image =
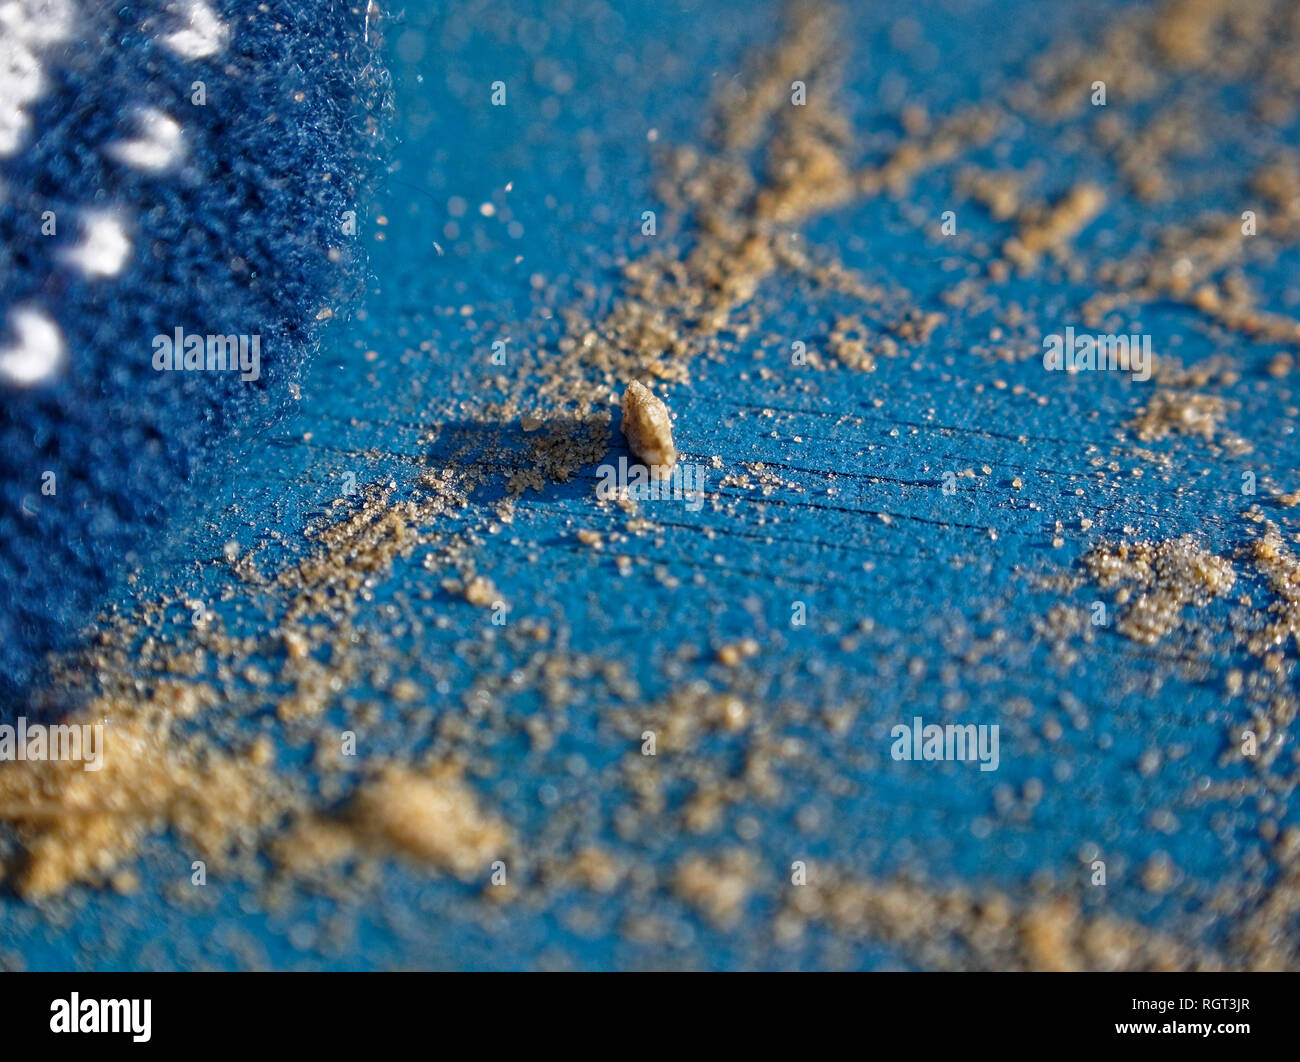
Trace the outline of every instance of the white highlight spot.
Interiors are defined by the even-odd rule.
[[[21,386],[31,386],[52,376],[62,363],[64,350],[63,337],[58,327],[43,310],[27,307],[14,309],[11,315],[11,327],[17,338],[17,342],[0,350],[0,377]]]
[[[32,46],[43,47],[64,40],[69,36],[76,13],[76,6],[69,0],[0,0],[0,38],[7,37],[21,40]]]
[[[187,59],[206,58],[224,49],[229,35],[228,28],[203,0],[195,0],[184,7],[187,26],[161,38],[163,45],[175,53]],[[170,10],[175,10],[181,5],[172,5]]]
[[[30,122],[24,108],[39,96],[45,88],[42,69],[34,54],[20,42],[8,36],[5,30],[0,29],[0,156],[13,155],[25,141]]]
[[[74,9],[68,0],[0,0],[0,157],[12,156],[26,141],[30,124],[25,108],[45,91],[45,77],[36,52],[67,37],[73,20]]]
[[[65,261],[82,271],[87,277],[96,278],[115,276],[120,273],[131,251],[131,244],[122,222],[118,216],[110,212],[100,211],[86,214],[82,224],[82,241],[63,255]]]
[[[110,143],[107,149],[117,160],[136,169],[159,173],[179,163],[184,151],[181,125],[157,107],[148,107],[137,110],[136,119],[140,134],[136,139]]]

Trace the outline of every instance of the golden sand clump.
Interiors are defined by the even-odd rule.
[[[492,861],[505,858],[512,843],[507,826],[481,809],[476,795],[455,767],[440,764],[425,770],[390,765],[361,787],[353,800],[351,820],[363,837],[381,842],[406,855],[469,882],[486,875]]]
[[[1026,209],[1021,212],[1019,232],[1004,244],[1003,255],[1023,270],[1030,271],[1043,255],[1049,253],[1063,253],[1073,239],[1101,212],[1106,202],[1106,194],[1100,186],[1089,182],[1078,183],[1058,202],[1049,207],[1038,207]]]
[[[462,597],[469,603],[478,607],[487,607],[495,605],[500,599],[500,594],[492,580],[482,575],[475,574],[463,579],[449,578],[442,580],[442,587],[450,594]]]
[[[1300,647],[1300,558],[1289,548],[1276,527],[1270,526],[1264,537],[1255,541],[1247,552],[1258,571],[1266,577],[1278,600],[1268,610],[1273,620],[1248,643],[1253,653],[1262,656],[1278,647]]]
[[[668,472],[676,462],[678,454],[673,442],[671,420],[668,408],[663,401],[639,381],[634,380],[628,384],[622,399],[623,429],[632,453],[654,471]]]
[[[660,752],[689,751],[703,735],[713,733],[737,733],[745,731],[754,722],[755,708],[739,695],[727,690],[716,690],[704,681],[691,681],[674,688],[666,698],[630,715],[624,720],[629,737],[640,740],[640,734],[647,729],[654,732]]]
[[[1220,396],[1201,393],[1163,390],[1155,393],[1130,424],[1138,438],[1144,441],[1159,441],[1174,434],[1194,436],[1211,441],[1221,429],[1223,421],[1230,407],[1228,402]]]
[[[1116,626],[1121,633],[1145,644],[1155,644],[1183,623],[1185,606],[1201,606],[1231,590],[1237,579],[1232,562],[1201,547],[1191,535],[1154,544],[1144,542],[1097,546],[1084,556],[1083,562],[1094,580],[1103,588],[1117,590],[1116,603],[1123,608]]]
[[[748,82],[724,81],[715,103],[719,145],[727,151],[745,152],[760,142],[772,113],[789,104],[791,82],[821,68],[834,45],[838,28],[835,9],[831,5],[796,3],[789,6],[783,35],[778,45],[765,53],[753,55],[748,67]]]
[[[1300,562],[1276,526],[1266,520],[1264,534],[1228,557],[1213,554],[1199,547],[1191,536],[1160,543],[1107,544],[1096,547],[1083,558],[1085,568],[1100,587],[1116,591],[1115,602],[1121,610],[1115,629],[1136,641],[1151,645],[1186,625],[1186,606],[1199,607],[1230,592],[1239,582],[1233,559],[1243,566],[1244,577],[1262,576],[1274,597],[1261,602],[1253,591],[1236,598],[1237,608],[1222,620],[1204,624],[1197,633],[1222,639],[1222,653],[1244,648],[1257,662],[1245,672],[1234,668],[1223,677],[1229,698],[1244,698],[1250,713],[1249,727],[1255,752],[1242,752],[1243,730],[1239,719],[1233,719],[1227,759],[1245,759],[1257,772],[1268,773],[1291,758],[1280,754],[1286,746],[1281,740],[1300,715],[1300,704],[1293,687],[1292,672],[1295,652],[1300,645]],[[1202,657],[1209,649],[1202,643],[1196,654]]]
[[[984,206],[995,221],[1007,221],[1016,217],[1022,209],[1024,197],[1023,175],[1015,170],[991,171],[967,166],[958,174],[958,188],[965,194]]]
[[[857,183],[845,156],[845,147],[852,139],[848,121],[819,94],[805,107],[789,114],[769,146],[768,161],[769,183],[759,191],[755,205],[758,215],[779,224],[793,223],[836,208],[852,200],[858,193]]]
[[[744,638],[737,642],[732,642],[721,645],[717,651],[717,657],[720,663],[728,667],[738,667],[744,661],[757,655],[760,651],[760,646],[754,638]]]
[[[674,878],[674,888],[677,895],[696,909],[718,927],[727,928],[736,925],[744,914],[745,906],[755,882],[755,870],[751,856],[742,850],[732,850],[718,857],[695,854],[685,857],[678,866]]]
[[[804,923],[822,923],[845,937],[883,941],[919,957],[927,966],[938,969],[995,968],[1006,970],[1214,969],[1223,966],[1219,955],[1187,946],[1171,936],[1108,915],[1088,916],[1072,897],[1053,893],[1021,902],[1002,892],[955,887],[945,888],[913,880],[861,878],[814,866],[806,884],[788,889],[786,909],[777,915],[778,931],[793,937]]]
[[[858,315],[841,315],[836,318],[829,337],[829,351],[840,363],[849,368],[864,372],[874,372],[876,365],[876,352],[892,355],[897,353],[897,345],[889,336],[873,340],[867,327]]]
[[[0,819],[13,824],[26,856],[17,876],[17,889],[32,899],[59,893],[78,880],[102,883],[130,857],[159,821],[167,821],[203,860],[221,860],[241,835],[266,827],[287,803],[267,770],[254,756],[236,757],[208,749],[201,754],[170,736],[170,715],[160,711],[119,712],[105,727],[103,769],[87,772],[79,761],[28,762],[0,774]],[[100,721],[87,715],[86,723]]]

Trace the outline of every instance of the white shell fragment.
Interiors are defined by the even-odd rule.
[[[622,399],[623,429],[632,453],[653,470],[657,468],[661,474],[670,470],[675,463],[678,455],[673,443],[669,410],[662,400],[644,385],[634,380],[628,384]]]

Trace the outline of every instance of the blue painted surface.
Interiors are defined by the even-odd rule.
[[[1121,376],[1046,377],[1037,359],[995,364],[971,351],[987,339],[993,315],[952,313],[930,340],[864,374],[839,369],[762,381],[760,340],[740,360],[695,363],[692,385],[667,390],[685,455],[770,463],[786,484],[734,516],[711,508],[656,515],[664,531],[625,548],[685,578],[683,590],[668,594],[644,567],[620,577],[611,557],[578,546],[572,530],[590,521],[595,473],[526,497],[507,533],[483,539],[477,566],[509,594],[517,616],[551,617],[569,628],[572,650],[623,663],[651,699],[675,685],[664,661],[683,642],[704,654],[687,675],[722,680],[708,647],[751,635],[765,646],[750,680],[758,700],[858,709],[847,743],[810,724],[805,770],[786,772],[781,803],[733,808],[721,838],[645,837],[632,846],[655,866],[670,867],[683,852],[734,839],[738,819],[752,815],[762,828],[748,846],[770,867],[787,866],[792,853],[873,875],[920,870],[931,880],[1030,895],[1038,878],[1141,923],[1213,945],[1231,928],[1204,911],[1206,898],[1224,880],[1250,895],[1273,874],[1247,802],[1195,800],[1197,787],[1243,775],[1217,763],[1229,720],[1219,659],[1202,678],[1184,674],[1170,648],[1145,649],[1106,631],[1065,667],[1033,626],[1062,597],[1026,577],[1068,571],[1093,540],[1170,537],[1191,531],[1222,552],[1242,542],[1240,474],[1245,467],[1292,474],[1296,461],[1289,383],[1260,386],[1274,345],[1244,343],[1233,425],[1257,446],[1248,459],[1217,459],[1188,439],[1152,444],[1173,459],[1164,473],[1136,458],[1120,432],[1144,394]],[[656,202],[648,129],[666,143],[699,142],[711,85],[734,74],[746,49],[773,37],[777,4],[585,7],[518,2],[411,9],[386,29],[399,117],[389,175],[363,225],[372,273],[362,316],[330,326],[288,421],[268,434],[241,434],[199,463],[175,518],[138,555],[142,598],[233,538],[247,542],[276,527],[292,533],[337,495],[343,474],[408,481],[406,454],[446,397],[476,386],[492,338],[552,330],[529,281],[539,271],[580,300],[578,281],[597,286],[596,303],[618,293],[617,259],[645,252],[636,219]],[[770,899],[756,898],[740,931],[720,932],[697,919],[669,891],[600,900],[597,927],[580,933],[563,916],[576,897],[484,915],[472,889],[393,864],[376,893],[357,906],[298,895],[285,913],[266,914],[247,886],[214,881],[201,915],[173,908],[163,888],[188,875],[188,856],[163,838],[142,859],[143,892],[131,898],[77,891],[61,926],[3,896],[0,943],[32,967],[244,965],[234,940],[244,934],[259,964],[308,967],[743,966],[911,966],[917,960],[882,943],[838,942],[821,929],[786,951],[755,930],[771,914]],[[1100,5],[977,4],[965,15],[926,2],[907,5],[928,43],[911,54],[889,48],[897,7],[852,11],[847,106],[855,128],[889,142],[896,110],[879,99],[891,76],[935,115],[999,90],[1048,39],[1105,21]],[[624,754],[599,691],[580,690],[557,746],[542,754],[503,744],[482,795],[525,838],[540,836],[559,808],[579,809],[574,828],[618,849],[608,793],[567,766],[579,754],[593,773]],[[941,260],[959,258],[887,197],[837,211],[803,228],[874,282],[902,284],[930,309],[949,282]],[[1149,209],[1128,199],[1111,174],[1047,130],[1028,128],[970,161],[1004,166],[1047,159],[1036,193],[1058,195],[1086,171],[1112,193],[1105,214],[1076,241],[1086,259],[1141,233]],[[445,593],[415,555],[381,583],[360,622],[382,630],[384,604],[431,588],[448,628],[428,627],[410,650],[449,678],[437,712],[457,711],[474,669],[461,655],[487,616]],[[1001,768],[987,775],[957,763],[923,768],[889,759],[889,728],[916,715],[942,720],[947,696],[960,720],[1002,724]],[[820,337],[835,311],[853,307],[779,282],[760,293],[773,335]],[[1049,270],[1001,289],[1043,324],[1067,323],[1091,290]],[[1214,336],[1188,310],[1158,305],[1141,311],[1143,327],[1189,362],[1212,352]],[[1241,164],[1198,174],[1170,210],[1189,213],[1240,193]],[[1265,305],[1296,314],[1295,248],[1253,270]],[[954,201],[952,166],[921,174],[906,201],[932,219]],[[1185,886],[1162,898],[1136,887],[1137,868],[1157,849],[1170,852]],[[647,906],[677,927],[671,940],[634,945],[621,926]],[[1143,478],[1091,488],[1090,451],[1144,471]],[[1086,845],[1104,848],[1115,884],[1102,900],[1086,888]],[[969,208],[961,216],[968,240],[1001,240],[1007,228]],[[937,488],[943,469],[992,468],[948,497]],[[1038,804],[1007,815],[995,810],[1032,782],[1044,788]],[[1145,750],[1183,748],[1150,777],[1136,770]],[[347,926],[343,948],[315,945],[327,915]],[[830,826],[810,837],[792,819],[810,802]],[[500,78],[513,87],[510,107],[491,109],[485,86]],[[475,211],[485,201],[508,207],[523,233]],[[468,203],[458,239],[445,234],[451,196]],[[1053,548],[1055,521],[1077,526],[1080,514],[1096,523]],[[1038,731],[1047,713],[1062,719],[1065,737],[1049,746]],[[1176,809],[1174,833],[1152,830],[1154,809]],[[794,599],[809,602],[809,627],[788,626]],[[839,643],[865,619],[873,629],[852,652]],[[1224,157],[1265,150],[1240,137],[1221,148]],[[743,744],[716,737],[716,757],[743,757]],[[1298,818],[1286,801],[1274,815],[1285,828]],[[396,721],[386,740],[419,740]],[[133,595],[122,583],[108,599],[126,606]],[[968,654],[999,629],[1007,640]]]

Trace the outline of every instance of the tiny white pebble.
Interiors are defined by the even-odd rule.
[[[632,453],[653,470],[657,467],[661,473],[669,471],[676,462],[677,455],[672,436],[670,414],[664,402],[644,385],[635,380],[630,382],[622,397],[623,430]]]

